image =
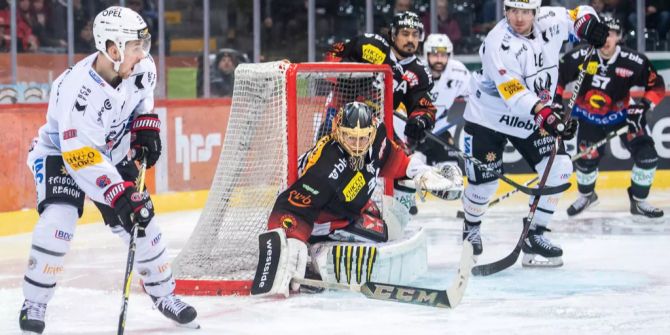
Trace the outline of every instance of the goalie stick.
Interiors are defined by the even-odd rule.
[[[533,221],[535,212],[539,203],[540,197],[535,197],[527,217],[523,221],[523,228],[518,241],[511,253],[499,260],[491,263],[475,266],[472,270],[472,274],[476,276],[486,276],[497,273],[510,267],[516,263],[520,254],[524,240]],[[590,46],[589,48],[577,80],[573,89],[573,93],[568,104],[568,110],[571,112],[566,114],[563,119],[564,124],[570,120],[572,110],[581,89],[582,84],[588,70],[589,61],[594,51],[594,47]],[[543,188],[557,152],[562,137],[557,136],[556,140],[544,172],[538,186],[541,190]]]
[[[433,307],[448,308],[455,308],[461,301],[465,291],[474,262],[473,249],[471,244],[467,240],[463,242],[463,247],[457,275],[449,288],[445,290],[432,289],[401,285],[373,282],[366,282],[359,286],[355,285],[350,286],[345,284],[325,282],[324,281],[308,279],[293,279],[292,282],[300,284],[329,289],[352,291],[362,293],[366,298],[381,300],[415,304]]]
[[[594,150],[606,144],[611,139],[615,137],[619,136],[623,134],[627,131],[627,125],[617,130],[612,131],[604,138],[588,147],[571,158],[573,162],[587,155]],[[514,189],[489,202],[488,208],[494,207],[494,206],[510,197],[520,191],[518,189]],[[539,177],[537,176],[523,184],[524,186],[528,186],[538,181]],[[457,213],[457,218],[465,218],[463,211],[459,210]]]
[[[530,188],[517,183],[494,169],[490,168],[474,157],[465,153],[455,146],[447,143],[427,129],[426,132],[426,137],[455,152],[464,159],[468,160],[481,169],[486,171],[495,175],[500,179],[524,193],[533,196],[558,194],[570,188],[570,183],[566,183],[558,186],[535,188]],[[407,121],[406,116],[394,110],[394,114],[402,120]]]

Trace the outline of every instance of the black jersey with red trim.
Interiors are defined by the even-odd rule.
[[[377,176],[404,177],[409,159],[399,146],[385,136],[386,128],[383,123],[377,128],[377,135],[370,149],[366,155],[363,169],[356,171],[349,164],[349,154],[329,135],[322,137],[311,150],[300,157],[299,164],[300,175],[297,181],[280,194],[276,200],[268,222],[269,229],[282,227],[286,230],[287,236],[307,240],[311,234],[313,223],[324,217],[332,219],[356,219],[372,195],[377,185]]]
[[[617,50],[609,60],[604,60],[597,52],[592,56],[587,67],[592,69],[597,67],[594,74],[588,73],[583,82],[580,95],[577,99],[572,114],[581,120],[598,125],[611,125],[623,122],[627,115],[626,110],[630,103],[631,99],[630,91],[633,86],[643,87],[645,91],[643,98],[647,100],[654,106],[660,103],[665,94],[665,86],[663,78],[659,76],[653,65],[645,55],[629,48],[617,46]],[[582,46],[574,49],[563,55],[560,62],[558,87],[556,92],[557,96],[562,94],[567,84],[577,79],[587,51],[587,46]]]
[[[402,103],[409,116],[426,114],[434,123],[436,111],[431,99],[430,92],[433,87],[433,80],[424,62],[414,55],[401,60],[396,59],[387,40],[376,34],[366,34],[355,37],[347,42],[340,42],[333,44],[331,48],[326,54],[326,61],[360,62],[374,64],[388,64],[392,68],[393,76],[394,95],[393,100],[394,109],[397,109]]]

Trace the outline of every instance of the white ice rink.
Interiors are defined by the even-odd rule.
[[[126,334],[322,334],[609,334],[670,334],[670,218],[652,221],[630,218],[625,190],[601,192],[601,205],[574,220],[568,220],[563,211],[575,195],[567,194],[552,226],[551,240],[563,246],[565,266],[557,269],[523,269],[518,262],[513,268],[489,277],[472,277],[460,306],[451,310],[371,300],[356,293],[329,292],[316,295],[298,295],[285,300],[266,300],[248,297],[186,297],[185,300],[197,308],[202,330],[188,330],[175,327],[156,310],[152,310],[150,299],[136,286],[131,294]],[[126,248],[102,223],[78,227],[57,291],[47,310],[45,334],[115,334],[120,306]],[[419,215],[412,224],[423,225],[429,232],[429,275],[412,284],[434,288],[446,288],[454,275],[460,252],[461,221],[455,218],[456,205],[436,201],[421,205]],[[18,315],[22,300],[21,282],[30,246],[30,233],[0,239],[0,334],[19,334]],[[490,212],[483,225],[484,254],[480,258],[479,263],[493,261],[507,254],[516,242],[521,228],[521,219],[526,211],[522,196],[515,196]],[[158,215],[173,257],[185,243],[199,216],[199,211]],[[670,217],[670,192],[652,191],[651,202],[662,207]]]

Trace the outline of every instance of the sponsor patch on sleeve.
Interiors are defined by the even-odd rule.
[[[503,96],[504,100],[508,100],[512,97],[520,92],[524,91],[526,89],[524,85],[520,83],[518,79],[513,79],[498,85],[498,89]]]
[[[362,47],[362,59],[370,63],[379,65],[383,63],[386,57],[386,55],[382,50],[375,46],[371,44],[364,44]]]
[[[102,162],[102,157],[99,151],[91,147],[83,147],[83,148],[71,151],[65,152],[62,155],[65,162],[75,171],[86,167],[98,164]]]
[[[343,194],[346,202],[350,202],[354,200],[360,191],[362,190],[366,183],[363,175],[359,170],[355,175],[348,183],[343,190]]]

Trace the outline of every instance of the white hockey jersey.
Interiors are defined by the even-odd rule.
[[[152,112],[154,105],[153,93],[156,83],[156,69],[153,59],[149,56],[136,65],[131,75],[114,88],[102,79],[92,67],[98,52],[82,60],[59,76],[52,85],[47,114],[47,123],[40,128],[37,142],[29,156],[29,162],[36,157],[51,155],[62,155],[67,171],[73,178],[79,187],[93,200],[104,204],[110,204],[104,199],[104,194],[110,186],[124,181],[114,166],[130,154],[130,126],[137,115]]]
[[[545,104],[550,104],[558,83],[558,64],[562,45],[571,35],[575,37],[574,22],[586,14],[596,14],[591,6],[580,6],[571,11],[563,7],[541,7],[535,19],[532,34],[527,37],[516,34],[505,18],[501,20],[488,34],[479,51],[482,62],[482,69],[474,73],[471,81],[470,94],[464,115],[465,120],[472,122],[511,136],[526,138],[536,129],[532,111],[533,106],[539,101]]]
[[[447,118],[448,111],[452,106],[456,98],[462,96],[467,97],[469,92],[471,75],[465,65],[460,61],[450,58],[447,63],[446,67],[440,77],[435,83],[430,93],[431,99],[437,110],[436,117],[436,122],[433,131],[435,133],[440,131],[448,125]]]

